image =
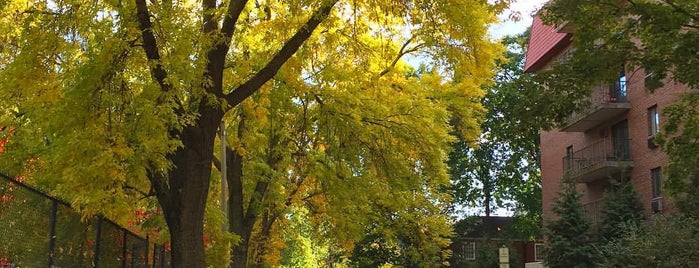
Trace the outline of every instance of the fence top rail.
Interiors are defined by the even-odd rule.
[[[27,184],[19,181],[12,177],[4,173],[0,172],[0,178],[20,186],[21,187],[41,196],[66,206],[71,209],[76,210],[67,202],[59,198],[50,195],[33,186]],[[106,221],[116,226],[127,233],[138,238],[146,240],[147,238],[137,234],[115,222],[99,214],[94,216],[101,220]]]
[[[69,203],[64,200],[51,196],[46,193],[35,187],[19,181],[12,177],[1,172],[0,173],[0,178],[2,178],[10,182],[30,191],[43,197],[55,201],[72,208],[72,207]]]

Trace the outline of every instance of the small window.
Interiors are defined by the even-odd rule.
[[[659,116],[658,109],[657,105],[655,105],[649,108],[648,109],[648,116],[649,136],[653,136],[659,132]]]
[[[656,198],[661,197],[661,193],[662,175],[661,168],[659,167],[651,170],[652,188],[652,198]]]
[[[475,242],[465,242],[462,246],[462,257],[467,260],[475,260],[476,257]]]
[[[536,243],[534,249],[535,261],[539,262],[544,260],[544,244],[542,243]]]
[[[627,96],[627,77],[626,75],[624,66],[622,66],[620,71],[619,76],[613,88],[613,91],[611,92],[613,100],[615,100],[621,102],[626,102]]]

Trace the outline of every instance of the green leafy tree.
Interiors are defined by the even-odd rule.
[[[544,262],[547,266],[552,268],[575,267],[593,267],[596,259],[596,251],[593,245],[594,241],[590,232],[590,225],[585,216],[584,210],[580,202],[580,194],[578,193],[574,183],[562,183],[558,198],[553,202],[553,211],[557,218],[550,220],[545,226],[548,242],[545,254]]]
[[[483,133],[477,141],[477,147],[470,146],[474,141],[460,140],[455,143],[449,159],[450,175],[454,185],[455,202],[462,206],[482,208],[487,217],[493,209],[506,208],[514,211],[516,216],[530,219],[519,221],[523,223],[533,223],[519,226],[525,236],[537,235],[542,211],[540,207],[541,195],[541,185],[539,165],[539,152],[537,143],[540,126],[527,107],[526,97],[535,89],[530,74],[522,73],[528,33],[523,33],[516,36],[506,36],[501,43],[508,48],[503,58],[498,61],[498,71],[494,78],[495,83],[491,86],[486,87],[486,94],[482,101],[482,105],[487,111],[481,127]]]

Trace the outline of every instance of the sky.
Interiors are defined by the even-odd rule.
[[[531,26],[533,13],[539,9],[542,5],[549,0],[515,0],[516,2],[512,3],[510,9],[499,16],[501,23],[491,26],[489,33],[495,39],[499,39],[507,35],[517,34],[525,31],[527,27]],[[520,20],[516,22],[508,19],[509,15],[513,12],[520,13]]]

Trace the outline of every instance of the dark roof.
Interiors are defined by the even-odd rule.
[[[480,238],[485,237],[487,233],[492,238],[500,238],[513,222],[515,218],[511,217],[491,216],[489,217],[479,216],[477,217],[472,217],[461,220],[455,224],[458,226],[455,231],[466,230],[466,233],[457,233],[458,236],[462,238]]]

